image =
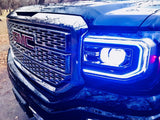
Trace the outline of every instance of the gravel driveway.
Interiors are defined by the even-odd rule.
[[[29,120],[25,113],[22,110],[18,104],[13,94],[12,90],[12,86],[10,81],[8,77],[7,69],[6,64],[7,57],[7,53],[9,46],[8,34],[7,33],[6,20],[5,16],[0,16],[0,19],[3,21],[0,21],[0,120]]]
[[[1,107],[0,112],[0,120],[28,120],[28,118],[22,110],[18,104],[13,94],[12,90],[12,86],[10,80],[9,80],[7,71],[6,66],[2,65],[0,68],[0,109]]]

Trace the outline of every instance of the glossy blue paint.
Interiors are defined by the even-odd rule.
[[[128,27],[138,27],[151,15],[157,12],[158,8],[157,5],[155,8],[154,6],[159,3],[151,4],[151,2],[150,1],[146,2],[147,1],[127,1],[119,2],[112,1],[108,2],[83,2],[85,3],[77,2],[69,4],[57,4],[57,6],[51,6],[53,5],[47,6],[30,6],[17,9],[10,17],[12,17],[16,18],[18,13],[23,13],[25,12],[24,16],[31,12],[36,14],[37,13],[39,12],[44,13],[49,13],[64,14],[68,14],[82,16],[88,25],[93,26],[110,26],[115,27],[113,26]]]

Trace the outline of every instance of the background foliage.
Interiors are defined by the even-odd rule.
[[[6,11],[10,11],[19,7],[30,5],[38,4],[42,4],[46,3],[44,4],[51,3],[65,2],[70,1],[79,1],[77,0],[0,0],[0,15],[2,15],[2,9],[5,9]]]

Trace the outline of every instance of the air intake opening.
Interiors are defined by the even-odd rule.
[[[38,13],[36,12],[17,12],[17,15],[24,16],[30,16],[30,17]]]

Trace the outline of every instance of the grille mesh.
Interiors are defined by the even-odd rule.
[[[13,22],[8,21],[8,25],[10,38],[10,41],[15,58],[16,59],[26,68],[31,72],[37,76],[56,85],[69,78],[70,76],[70,53],[67,52],[67,49],[66,42],[69,41],[70,35],[70,33],[62,31],[52,30],[44,28],[36,27],[22,24],[18,24]],[[22,44],[17,43],[15,39],[16,38],[13,33],[15,30],[21,34],[31,35],[34,36],[34,42],[35,40],[34,49],[28,49],[28,48]]]
[[[22,31],[26,33],[34,34],[36,37],[35,43],[38,45],[48,48],[51,48],[56,50],[67,51],[67,50],[69,46],[66,46],[66,42],[67,43],[71,42],[66,40],[70,39],[70,33],[68,32],[56,30],[37,27],[24,25],[25,24],[19,24],[12,22],[8,22],[8,27],[9,29],[13,29],[14,28],[16,30]],[[12,33],[11,34],[12,36]]]

